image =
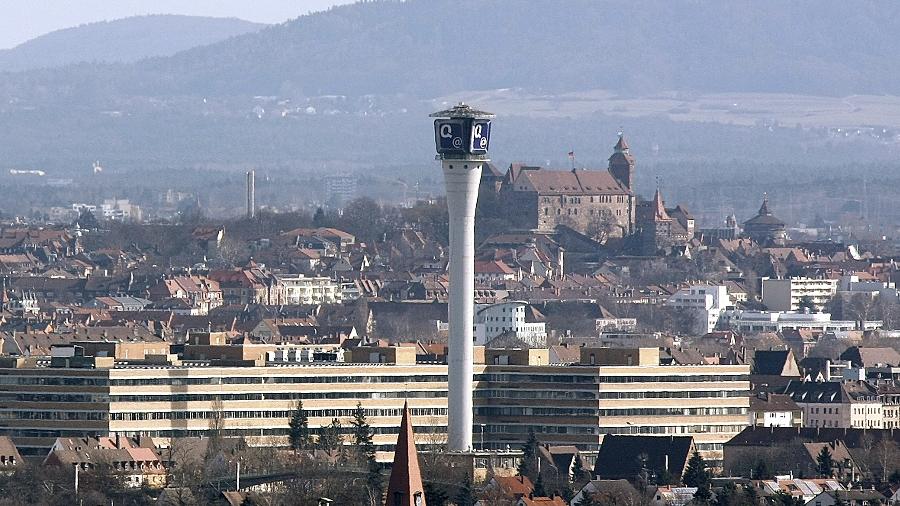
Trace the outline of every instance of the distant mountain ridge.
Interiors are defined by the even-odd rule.
[[[268,25],[232,18],[220,18],[173,15],[147,15],[87,24],[55,31],[32,39],[13,48],[0,51],[0,71],[18,71],[56,67],[85,62],[132,63],[148,57],[169,56],[181,51],[222,41],[231,37],[257,31]]]
[[[107,95],[245,95],[313,96],[324,94],[408,94],[431,97],[462,90],[521,87],[553,93],[599,88],[628,93],[653,93],[660,90],[774,92],[838,95],[857,93],[900,94],[900,3],[865,0],[849,3],[844,0],[732,0],[636,0],[632,2],[605,0],[411,0],[363,2],[334,8],[220,42],[129,65],[85,66],[29,75],[5,83],[13,96],[26,96],[35,84],[73,94],[80,90],[70,84],[102,78]]]

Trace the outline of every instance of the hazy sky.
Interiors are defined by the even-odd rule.
[[[277,23],[314,11],[321,10],[333,5],[350,3],[355,0],[0,0],[0,49],[12,47],[40,35],[56,30],[91,22],[116,19],[135,15],[154,14],[178,14],[223,17],[236,17],[256,22]]]

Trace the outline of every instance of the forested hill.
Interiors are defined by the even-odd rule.
[[[218,43],[130,65],[86,65],[7,77],[0,81],[0,93],[27,98],[36,88],[56,97],[78,98],[78,93],[113,95],[294,95],[406,93],[428,97],[461,90],[520,87],[553,93],[592,88],[646,94],[661,90],[787,92],[813,94],[900,93],[900,3],[871,0],[802,0],[787,2],[780,0],[638,0],[626,2],[615,0],[412,0],[364,2],[335,8]],[[85,84],[103,82],[99,91]]]
[[[52,32],[30,40],[11,49],[0,50],[0,71],[18,71],[41,68],[55,67],[84,62],[127,63],[154,56],[169,56],[181,51],[222,41],[230,37],[257,31],[266,26],[238,19],[172,15],[149,15],[87,24]]]

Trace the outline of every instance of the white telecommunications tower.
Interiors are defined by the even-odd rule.
[[[476,204],[483,163],[489,160],[488,153],[492,114],[476,110],[462,102],[453,108],[433,113],[437,156],[441,161],[445,182],[449,216],[450,261],[449,265],[450,277],[448,362],[448,450],[453,451],[468,451],[472,449],[473,413],[473,332],[474,310],[474,232]]]

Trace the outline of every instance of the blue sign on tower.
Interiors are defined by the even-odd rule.
[[[490,138],[491,120],[493,114],[473,109],[462,102],[456,106],[447,110],[436,112],[429,116],[437,118],[434,122],[436,151],[443,157],[452,158],[466,158],[473,155],[480,158],[488,153]]]
[[[436,144],[438,153],[445,153],[464,154],[466,146],[465,135],[465,120],[461,119],[439,119],[434,121],[435,125]]]
[[[480,119],[472,121],[471,128],[471,133],[469,153],[474,154],[486,154],[489,148],[490,128],[491,124],[490,120],[482,120]]]

